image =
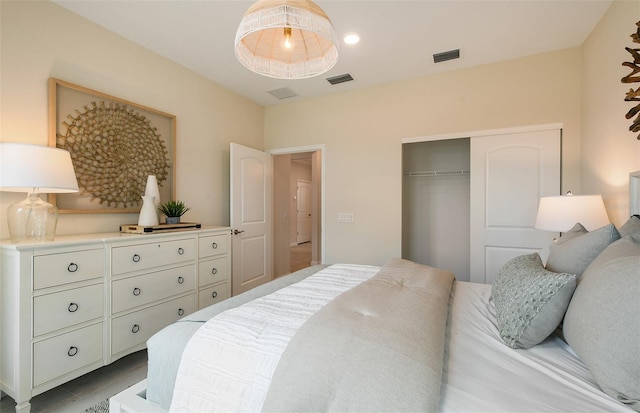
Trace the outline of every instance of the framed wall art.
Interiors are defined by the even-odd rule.
[[[623,62],[622,65],[631,69],[632,72],[622,78],[620,82],[627,84],[640,82],[640,48],[624,47],[631,55],[633,61],[629,62]],[[640,103],[629,110],[625,115],[626,119],[632,119],[635,115],[635,118],[629,128],[629,130],[636,133],[640,131]],[[635,102],[640,101],[640,86],[636,89],[630,88],[625,97],[624,101]],[[640,44],[640,20],[636,24],[636,32],[630,35],[634,43]],[[640,133],[636,138],[640,141]]]
[[[75,194],[49,194],[50,201],[59,208],[59,213],[135,213],[140,211],[148,175],[154,175],[158,181],[161,201],[164,202],[175,199],[176,116],[172,115],[61,80],[49,78],[49,145],[70,151],[80,191]]]

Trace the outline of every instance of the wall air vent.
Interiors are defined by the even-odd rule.
[[[281,100],[293,97],[300,96],[295,92],[288,87],[284,87],[282,88],[271,90],[269,90],[268,93]]]
[[[460,58],[460,50],[458,49],[454,49],[456,50],[452,50],[444,52],[433,54],[434,63],[438,63],[450,60],[452,60]]]
[[[326,79],[331,85],[335,85],[341,83],[352,81],[355,79],[348,73],[332,77]]]

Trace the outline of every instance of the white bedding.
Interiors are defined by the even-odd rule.
[[[380,270],[377,266],[333,265],[297,283],[220,314],[207,322],[194,334],[184,351],[176,380],[170,411],[175,412],[256,412],[260,410],[268,392],[271,377],[290,339],[304,322],[328,302],[343,292],[369,279]]]
[[[506,413],[547,412],[570,413],[605,412],[609,413],[624,412],[628,413],[632,410],[603,393],[595,383],[591,374],[567,344],[555,335],[541,344],[526,350],[515,350],[508,347],[502,342],[496,324],[495,308],[489,301],[491,285],[455,282],[450,315],[449,343],[445,357],[445,370],[439,411],[445,413]]]
[[[543,412],[582,413],[594,412],[629,413],[633,411],[602,392],[596,384],[591,374],[567,344],[555,336],[528,350],[513,350],[502,342],[496,324],[495,308],[489,301],[492,286],[465,282],[454,282],[450,305],[442,388],[438,411],[444,413],[510,413]],[[251,389],[263,401],[269,375],[275,368],[282,351],[294,329],[307,319],[319,304],[329,298],[322,293],[323,298],[309,296],[309,292],[298,290],[298,297],[287,301],[302,312],[294,325],[287,323],[276,334],[258,338],[256,331],[262,329],[260,323],[248,328],[241,341],[255,343],[262,340],[270,344],[267,363],[258,370],[250,350],[240,350],[231,339],[218,350],[197,354],[187,349],[180,370],[182,376],[195,376],[201,366],[220,371],[216,373],[207,370],[199,385],[178,381],[174,390],[183,394],[175,398],[174,411],[198,412],[215,410],[190,404],[202,396],[209,403],[226,403],[215,407],[223,411],[259,411],[260,402],[240,400],[246,389],[241,387],[222,389],[226,395],[220,394],[215,377],[218,373],[227,374],[226,360],[239,359],[247,373],[258,377],[258,386]],[[368,266],[346,266],[350,270],[361,271],[359,276],[346,278],[350,283],[344,288],[349,288],[374,275],[379,268]],[[275,295],[263,301],[279,309],[281,298]],[[222,325],[210,324],[209,333],[224,329],[224,315]],[[226,345],[242,352],[231,356],[224,347]],[[269,316],[264,322],[275,323],[276,330],[279,324]],[[229,319],[227,323],[236,324],[237,320]],[[303,281],[293,289],[304,287]],[[342,288],[330,294],[337,295]],[[156,347],[166,347],[157,342]],[[229,399],[228,393],[236,394]]]

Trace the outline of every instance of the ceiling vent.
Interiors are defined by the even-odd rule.
[[[341,83],[352,81],[355,79],[348,73],[332,77],[326,79],[331,85],[335,85]]]
[[[294,97],[299,96],[296,92],[287,87],[283,87],[283,88],[276,89],[268,91],[268,93],[281,100]]]
[[[456,50],[452,50],[444,52],[433,54],[434,63],[438,63],[450,60],[452,60],[460,58],[460,50],[458,49],[454,49]]]

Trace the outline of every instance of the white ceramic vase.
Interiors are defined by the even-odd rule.
[[[155,202],[156,206],[161,203],[159,187],[156,176],[150,174],[147,179],[144,196],[151,196],[155,197]]]
[[[161,202],[159,188],[156,176],[150,174],[147,179],[144,196],[154,196],[154,205],[156,210],[156,214],[159,220],[159,213],[157,209]]]
[[[144,195],[142,196],[143,204],[139,215],[138,224],[140,226],[155,226],[159,225],[159,221],[156,207],[154,202],[156,197]]]

